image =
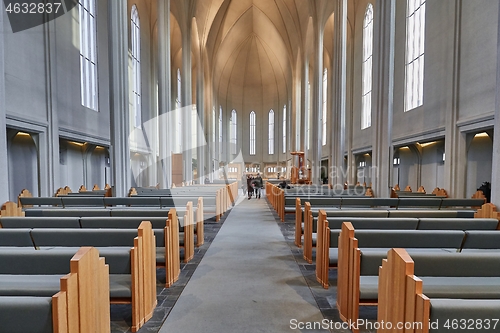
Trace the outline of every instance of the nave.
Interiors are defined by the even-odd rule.
[[[195,256],[191,262],[183,265],[179,280],[170,288],[162,288],[163,279],[159,269],[158,296],[158,305],[152,318],[141,328],[139,332],[260,332],[327,332],[331,330],[307,330],[291,329],[291,320],[297,319],[297,327],[301,323],[319,323],[325,320],[341,323],[336,308],[336,271],[330,271],[332,287],[325,291],[317,281],[314,273],[315,265],[308,264],[303,258],[301,249],[297,249],[293,244],[294,220],[289,218],[285,223],[279,222],[279,218],[269,206],[265,196],[260,200],[247,200],[245,196],[240,196],[234,207],[227,216],[221,219],[220,224],[205,224],[205,244],[196,250]],[[111,324],[113,333],[131,332],[125,320],[129,307],[115,306]],[[364,318],[375,320],[376,312],[371,306],[363,310]],[[331,332],[349,332],[348,330],[336,329]],[[372,332],[367,329],[361,332]]]
[[[295,259],[276,222],[276,218],[267,205],[266,200],[251,200],[241,197],[229,215],[159,332],[163,333],[184,331],[189,332],[285,332],[290,331],[290,320],[295,319],[301,322],[310,321],[320,322],[323,317],[305,279],[302,275]]]

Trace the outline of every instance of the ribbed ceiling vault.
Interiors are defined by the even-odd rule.
[[[195,22],[199,40],[195,41],[206,57],[212,84],[219,102],[227,108],[245,109],[254,108],[256,112],[274,105],[285,104],[291,94],[290,90],[297,59],[302,58],[306,36],[311,36],[310,16],[319,24],[325,24],[333,10],[334,0],[172,0],[172,14],[180,20],[191,15],[197,17]]]

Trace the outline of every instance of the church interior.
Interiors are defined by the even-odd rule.
[[[500,263],[500,188],[500,136],[494,134],[500,126],[500,1],[487,0],[50,0],[42,1],[4,1],[0,20],[0,205],[0,309],[0,333],[59,332],[384,332],[392,329],[380,326],[381,322],[426,324],[410,332],[443,332],[473,323],[474,331],[500,328],[494,316],[500,309]],[[362,325],[341,325],[365,319]]]

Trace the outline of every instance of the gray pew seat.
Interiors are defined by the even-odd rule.
[[[0,247],[25,247],[34,248],[34,245],[30,235],[30,229],[6,229],[0,228]]]
[[[491,319],[497,318],[500,311],[500,300],[468,299],[430,298],[430,324],[436,323],[439,324],[430,327],[429,332],[435,333],[464,332],[495,332],[499,331],[498,322],[494,330],[495,321],[491,321]],[[475,323],[477,319],[483,324],[481,328],[474,326],[472,330],[451,330],[451,327],[444,327],[447,320],[449,324],[454,321],[460,324],[461,319],[468,319],[467,324],[470,323],[469,319]],[[486,319],[490,320],[490,326],[486,329]]]
[[[96,217],[81,217],[80,220],[81,227],[84,228],[96,229],[101,228],[114,228],[137,229],[142,221],[146,220],[151,222],[153,229],[160,229],[165,227],[167,218],[159,217]]]
[[[91,246],[96,247],[134,247],[134,238],[137,237],[137,229],[43,229],[39,228],[37,229],[32,229],[31,234],[35,247],[42,249],[44,248],[61,247]]]
[[[30,208],[25,210],[26,217],[76,217],[99,216],[111,216],[110,210],[101,208],[87,208],[83,209],[67,208],[48,208],[44,209],[38,208]]]
[[[431,229],[438,230],[436,229],[449,230],[496,230],[499,222],[497,219],[489,218],[423,218],[419,219],[418,229],[422,230]]]
[[[0,219],[0,223],[3,228],[80,228],[80,223],[78,217],[2,217]]]
[[[462,252],[474,252],[488,250],[493,250],[495,251],[500,249],[500,231],[496,230],[491,231],[477,230],[466,231],[466,237],[462,247]]]
[[[401,229],[416,230],[420,219],[414,218],[403,218],[359,217],[332,217],[328,216],[328,221],[330,229],[341,229],[342,223],[347,221],[352,223],[353,227],[356,229]]]
[[[392,218],[392,217],[396,217],[400,218],[404,217],[425,218],[454,218],[459,217],[457,211],[453,210],[448,210],[426,209],[399,209],[395,210],[388,210],[388,216]]]
[[[52,301],[51,297],[22,297],[0,296],[0,332],[5,333],[53,333],[52,316]]]
[[[110,208],[110,215],[113,217],[162,217],[166,219],[168,218],[168,210],[164,209],[154,208],[149,209],[143,208],[139,209],[135,208]]]

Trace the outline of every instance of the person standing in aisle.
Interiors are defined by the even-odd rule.
[[[263,181],[259,173],[258,173],[256,177],[253,181],[255,194],[256,198],[260,199],[261,195],[261,189],[263,185]]]
[[[248,175],[247,178],[247,188],[248,200],[250,200],[252,195],[253,195],[254,190],[252,180],[253,180],[251,175]]]

